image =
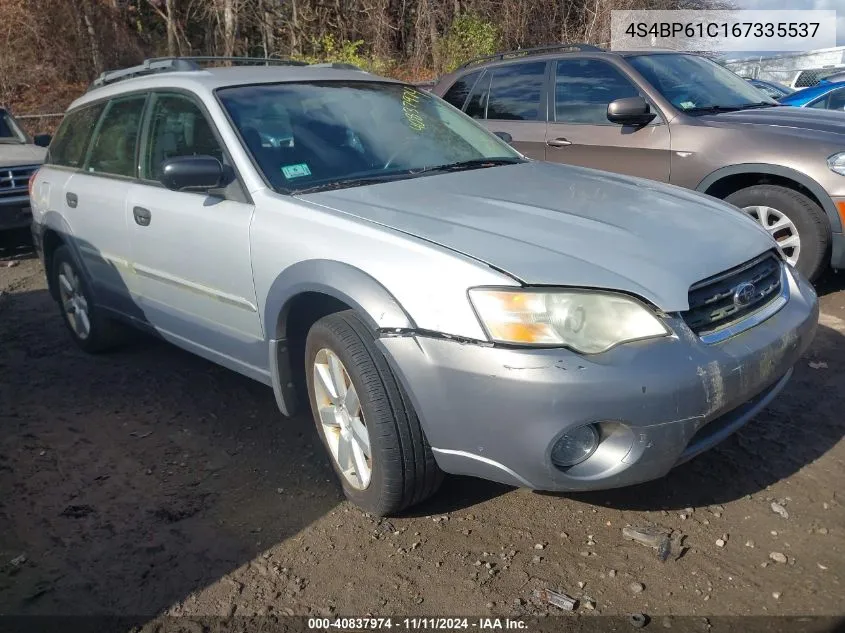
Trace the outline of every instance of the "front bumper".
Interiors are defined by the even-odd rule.
[[[32,221],[32,217],[29,196],[25,194],[18,196],[0,198],[0,230],[8,230],[28,227]]]
[[[513,485],[548,490],[584,490],[620,487],[657,478],[733,433],[769,403],[785,385],[797,360],[811,343],[818,323],[818,300],[810,284],[789,274],[790,299],[780,311],[759,325],[718,344],[706,345],[678,318],[669,319],[675,336],[619,346],[598,356],[582,356],[563,349],[530,350],[495,347],[420,336],[384,336],[378,341],[413,402],[440,467],[446,472],[477,476]],[[602,441],[589,459],[564,471],[551,464],[551,445],[569,428],[602,421]]]

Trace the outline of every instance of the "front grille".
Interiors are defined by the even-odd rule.
[[[38,169],[39,165],[25,165],[27,166],[4,167],[0,167],[0,199],[5,196],[18,195],[28,192],[28,182],[32,173]]]
[[[726,327],[761,309],[780,295],[782,282],[781,277],[783,263],[774,253],[769,252],[742,265],[693,285],[688,293],[689,309],[681,314],[685,321],[696,335]]]

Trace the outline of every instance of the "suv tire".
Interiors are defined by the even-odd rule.
[[[813,282],[826,270],[830,244],[830,235],[827,218],[823,210],[812,200],[796,190],[777,185],[755,185],[735,192],[726,197],[724,200],[740,208],[766,227],[765,223],[759,218],[759,212],[752,213],[751,209],[767,207],[786,217],[797,230],[800,246],[796,268]],[[774,233],[782,239],[784,230]],[[770,217],[770,223],[777,216],[773,213]]]
[[[80,267],[67,246],[63,245],[58,247],[53,254],[52,259],[51,281],[58,295],[57,300],[64,321],[75,343],[84,351],[90,353],[99,353],[110,350],[124,341],[124,330],[122,325],[107,317],[102,308],[96,305],[89,284],[80,271]]]
[[[379,516],[392,515],[429,497],[436,492],[443,478],[410,400],[375,343],[373,333],[354,311],[348,310],[327,316],[317,321],[308,333],[305,349],[306,377],[312,412],[320,438],[330,455],[333,467],[342,483],[345,495],[356,505]]]

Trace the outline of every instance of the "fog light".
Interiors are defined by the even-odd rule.
[[[595,426],[591,424],[573,429],[559,438],[552,448],[551,459],[556,466],[563,468],[573,466],[587,459],[595,450],[598,444],[599,434]]]

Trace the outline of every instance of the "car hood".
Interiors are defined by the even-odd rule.
[[[486,263],[529,285],[577,286],[621,290],[636,294],[669,312],[688,309],[688,288],[696,282],[740,264],[775,246],[773,241],[761,227],[729,205],[691,191],[651,181],[611,174],[596,170],[538,162],[531,162],[303,195],[301,199],[433,242]]]
[[[842,142],[845,138],[845,117],[841,112],[784,106],[755,109],[701,116],[698,121],[712,125],[725,126],[764,126],[768,132],[805,138],[814,137],[825,140]]]
[[[44,161],[46,154],[46,149],[35,145],[24,144],[0,143],[0,167],[9,167],[14,166],[40,164]]]

